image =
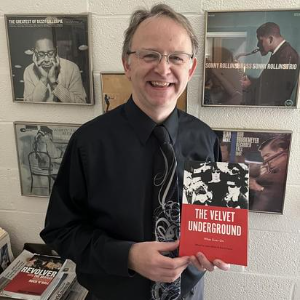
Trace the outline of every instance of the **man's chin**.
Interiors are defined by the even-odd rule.
[[[50,68],[51,70],[51,65],[47,66],[49,65],[42,65],[42,67],[45,71],[49,72]]]
[[[268,52],[262,51],[260,49],[261,56],[265,56],[269,53]]]

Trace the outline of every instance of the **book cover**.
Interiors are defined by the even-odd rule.
[[[14,258],[11,248],[10,238],[8,233],[3,229],[0,226],[0,274],[8,267],[13,260]]]
[[[6,296],[9,296],[15,298],[36,300],[43,299],[43,294],[55,279],[63,265],[64,260],[59,257],[48,256],[35,254],[28,261],[9,283],[4,287],[3,292]]]
[[[248,228],[248,211],[249,177],[249,173],[247,165],[242,163],[212,162],[208,162],[186,161],[184,174],[182,208],[181,217],[181,231],[179,251],[179,256],[194,255],[198,252],[202,252],[211,261],[218,258],[227,263],[247,266]]]

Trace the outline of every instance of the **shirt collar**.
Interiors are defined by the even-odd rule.
[[[129,122],[133,128],[142,144],[145,145],[154,128],[157,124],[137,106],[134,102],[131,96],[125,105],[125,112]]]
[[[133,128],[142,144],[145,145],[151,134],[154,128],[157,124],[147,115],[136,105],[131,96],[125,105],[125,112],[129,122]],[[178,111],[176,107],[170,115],[162,124],[167,130],[170,136],[173,145],[175,144],[178,130]]]
[[[285,40],[283,40],[276,48],[273,52],[272,55],[274,55],[285,42]]]
[[[176,107],[175,107],[173,111],[167,119],[162,123],[167,130],[170,136],[172,144],[173,146],[176,142],[176,141],[178,130],[178,111]]]

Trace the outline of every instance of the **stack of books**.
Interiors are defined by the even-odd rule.
[[[64,260],[57,256],[52,256],[35,254],[23,249],[23,251],[0,275],[0,299],[49,300],[84,300],[88,292],[88,291],[79,284],[76,279],[75,267],[75,263],[70,260]]]

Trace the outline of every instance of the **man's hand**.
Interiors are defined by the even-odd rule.
[[[58,77],[57,70],[58,69],[60,65],[60,61],[58,56],[54,57],[56,58],[51,59],[52,65],[52,66],[49,71],[48,75],[49,83],[51,86],[56,83]]]
[[[203,253],[199,252],[195,255],[197,256],[191,256],[190,259],[191,263],[200,271],[206,271],[204,270],[213,271],[216,267],[224,271],[226,271],[230,269],[230,265],[226,263],[219,259],[216,259],[212,262],[209,261]]]
[[[190,261],[189,257],[185,256],[185,257],[170,258],[163,255],[162,253],[165,252],[172,251],[178,248],[179,244],[179,240],[175,242],[145,242],[133,244],[129,252],[129,268],[135,271],[145,277],[153,281],[166,282],[173,282],[178,278],[188,265]]]
[[[43,83],[46,87],[47,86],[48,78],[48,74],[43,68],[41,65],[41,63],[39,64],[35,53],[34,53],[32,58],[33,62],[35,65],[37,69],[40,74],[40,79]]]
[[[254,178],[250,177],[249,180],[249,187],[251,190],[260,192],[264,190],[264,187],[257,183],[257,182]]]
[[[249,79],[247,75],[245,75],[245,77],[244,75],[240,81],[241,85],[243,90],[246,90],[252,83],[250,79]]]

